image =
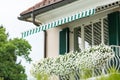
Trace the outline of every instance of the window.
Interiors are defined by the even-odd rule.
[[[102,43],[106,44],[107,46],[109,44],[109,40],[108,35],[109,37],[108,33],[109,35],[108,30],[108,22],[107,18],[103,18],[105,19],[102,19],[96,22],[91,22],[90,24],[86,25],[85,24],[74,29],[74,34],[75,32],[74,37],[75,35],[74,39],[75,45],[74,44],[75,50],[79,51],[86,48],[91,46],[94,45],[98,45]]]

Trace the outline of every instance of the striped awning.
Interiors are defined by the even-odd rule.
[[[57,20],[46,24],[40,26],[29,30],[24,32],[22,32],[22,38],[23,38],[28,36],[39,32],[42,31],[52,28],[56,27],[63,24],[74,21],[75,20],[79,19],[90,16],[91,15],[95,14],[95,9],[88,9],[90,10],[83,11],[70,16],[63,18]]]

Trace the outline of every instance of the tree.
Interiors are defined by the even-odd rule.
[[[4,26],[0,26],[0,77],[4,79],[5,80],[27,80],[27,75],[25,74],[25,70],[23,66],[22,67],[21,62],[17,63],[16,60],[17,62],[17,56],[20,56],[26,59],[26,61],[30,62],[31,60],[31,58],[29,56],[31,49],[31,47],[29,43],[27,43],[29,42],[21,38],[8,39],[8,34],[6,32],[5,28],[2,27]]]

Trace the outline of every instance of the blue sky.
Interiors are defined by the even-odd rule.
[[[28,30],[35,27],[32,23],[21,21],[17,19],[17,18],[21,12],[32,6],[37,3],[43,0],[2,0],[0,3],[0,25],[3,25],[6,29],[8,33],[9,31],[10,38],[19,37],[21,37],[21,32]],[[36,34],[35,34],[31,36],[29,36],[26,38],[24,39],[27,39],[32,46],[32,51],[30,55],[30,57],[34,60],[32,61],[36,61],[42,58],[43,58],[43,47],[44,39],[43,32],[41,32]],[[30,67],[31,65],[27,63],[22,59],[20,58],[23,62],[22,64],[26,66],[26,70],[28,75],[29,75],[29,79],[27,80],[33,80],[31,79],[30,78],[30,72],[29,74]]]

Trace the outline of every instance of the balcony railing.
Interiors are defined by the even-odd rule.
[[[98,78],[102,75],[107,76],[109,75],[111,69],[113,68],[117,71],[120,72],[120,46],[113,45],[109,46],[112,48],[110,49],[113,49],[115,56],[107,61],[108,62],[104,63],[102,67],[96,68],[92,70],[87,72],[88,75],[89,73],[89,77],[90,78],[84,80],[97,80],[95,79]],[[85,79],[83,79],[79,76],[81,73],[81,71],[80,71],[76,72],[77,73],[73,76],[76,77],[73,79],[78,80],[83,80]],[[63,78],[59,80],[70,80],[72,79],[67,79],[67,77],[63,77],[65,78],[61,77]]]
[[[114,69],[113,68],[118,72],[120,72],[120,46],[112,45],[111,46],[112,50],[113,49],[115,56],[106,62],[103,66],[103,67],[96,69],[93,70],[92,73],[93,74],[91,78],[88,78],[88,80],[96,80],[96,77],[98,77],[98,78],[102,75],[104,74],[104,76],[108,76],[110,72],[110,69]]]
[[[110,68],[113,67],[118,71],[120,71],[120,46],[111,45],[111,47],[114,51],[115,53],[115,57],[114,57],[110,60],[109,60],[107,65],[109,69]]]
[[[41,76],[42,76],[44,77],[39,77],[42,79],[40,80],[45,80],[42,78],[48,78],[48,80],[95,80],[99,78],[100,78],[100,80],[102,75],[107,76],[112,76],[110,75],[114,72],[110,73],[112,68],[114,70],[116,71],[117,69],[117,73],[120,72],[120,46],[116,46],[112,45],[113,46],[108,46],[101,44],[99,45],[93,46],[89,48],[82,50],[84,51],[78,52],[70,52],[70,53],[65,55],[61,55],[56,58],[47,58],[38,62],[34,64],[33,63],[33,67],[31,71],[31,74],[36,77],[36,75]],[[116,79],[114,80],[119,80],[117,79]],[[46,75],[44,76],[42,75]]]

